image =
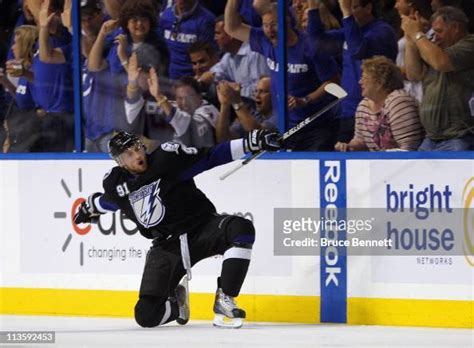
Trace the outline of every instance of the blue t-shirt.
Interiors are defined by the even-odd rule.
[[[291,47],[287,47],[287,60],[288,70],[287,81],[288,95],[303,98],[315,90],[324,82],[334,77],[338,72],[338,67],[334,60],[328,56],[316,51],[313,44],[308,40],[308,36],[298,32],[298,39],[296,44]],[[261,28],[252,28],[249,42],[252,50],[263,54],[267,59],[267,64],[271,72],[271,85],[272,101],[275,115],[278,102],[277,94],[278,78],[278,74],[277,53],[276,49],[267,38]],[[316,113],[331,101],[325,94],[319,100],[300,108],[289,110],[288,115],[288,126],[292,127],[304,119]],[[329,117],[333,114],[329,111],[325,117]]]
[[[193,76],[192,64],[187,51],[190,45],[196,41],[209,42],[214,45],[214,35],[215,15],[200,5],[197,5],[194,11],[188,16],[183,18],[179,21],[174,12],[175,6],[169,7],[162,13],[159,26],[161,35],[167,43],[170,56],[169,75],[170,79],[178,79],[183,76]]]
[[[73,113],[73,87],[72,52],[72,46],[70,43],[70,35],[64,35],[60,38],[54,37],[50,37],[50,44],[52,48],[60,47],[66,60],[65,64],[49,64],[41,62],[39,56],[38,50],[34,56],[32,68],[35,81],[33,91],[32,89],[33,96],[38,106],[48,112],[55,113]]]
[[[33,98],[31,91],[33,87],[33,84],[23,77],[19,77],[18,84],[16,90],[15,99],[16,105],[20,111],[28,111],[36,108],[36,104]]]
[[[347,91],[348,95],[341,103],[342,117],[347,118],[354,117],[356,109],[362,99],[359,81],[361,77],[361,66],[362,60],[378,55],[383,55],[395,61],[398,50],[397,42],[395,33],[391,26],[382,20],[377,19],[362,27],[359,27],[352,16],[343,19],[343,28],[334,30],[324,31],[324,27],[319,16],[319,10],[313,10],[308,12],[308,33],[317,40],[328,41],[332,41],[337,40],[343,44],[343,51],[342,87]]]

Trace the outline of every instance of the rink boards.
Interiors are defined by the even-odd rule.
[[[419,154],[388,154],[383,158],[372,155],[349,157],[339,154],[324,155],[278,154],[253,162],[224,181],[217,178],[236,163],[213,169],[196,178],[197,184],[215,204],[218,211],[240,215],[253,221],[257,232],[250,270],[238,301],[247,311],[249,320],[311,323],[332,322],[355,324],[401,325],[451,327],[474,327],[474,246],[474,233],[472,215],[466,217],[461,228],[450,227],[456,215],[446,215],[446,227],[453,229],[455,242],[463,246],[460,254],[423,257],[418,256],[352,255],[335,257],[326,249],[320,249],[312,255],[275,256],[274,236],[282,232],[275,228],[275,208],[317,208],[331,206],[345,213],[345,208],[378,208],[387,211],[403,201],[408,204],[423,196],[422,192],[434,199],[433,204],[448,204],[449,209],[474,208],[474,163],[469,152],[426,158]],[[0,161],[0,313],[132,317],[146,252],[151,243],[139,235],[133,225],[117,213],[104,217],[99,225],[80,227],[72,225],[71,212],[89,193],[101,190],[102,177],[113,164],[109,159],[89,157],[79,159],[11,159]],[[212,258],[194,267],[191,285],[192,319],[211,319],[214,294],[221,258]],[[399,229],[407,228],[418,217],[413,214]]]

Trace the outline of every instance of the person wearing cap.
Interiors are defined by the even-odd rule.
[[[81,0],[80,16],[81,22],[81,28],[82,36],[81,38],[82,52],[85,57],[89,57],[88,56],[93,44],[95,41],[99,32],[105,17],[102,11],[99,0]]]

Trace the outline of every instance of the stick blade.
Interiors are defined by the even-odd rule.
[[[325,84],[324,90],[328,93],[334,96],[339,99],[344,98],[347,96],[347,92],[340,86],[334,83],[330,83],[326,85]]]

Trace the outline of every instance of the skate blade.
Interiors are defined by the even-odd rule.
[[[225,316],[221,314],[215,314],[215,316],[213,322],[213,326],[218,328],[233,329],[238,329],[242,327],[243,325],[244,319],[242,318],[230,318]]]

